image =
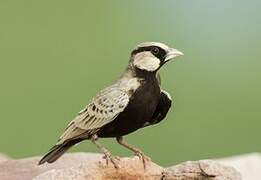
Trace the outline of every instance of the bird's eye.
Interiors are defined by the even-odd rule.
[[[152,54],[157,55],[159,53],[159,49],[156,47],[155,47],[151,49]]]

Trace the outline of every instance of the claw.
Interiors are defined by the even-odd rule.
[[[106,164],[108,167],[109,163],[109,160],[105,154],[102,158],[106,160]]]
[[[109,154],[105,154],[102,158],[106,160],[106,164],[108,167],[109,163],[110,162],[111,162],[115,168],[115,169],[119,169],[120,168],[118,164],[117,159],[119,161],[118,157],[113,157],[113,156]]]
[[[139,150],[138,149],[135,153],[136,157],[137,155],[141,161],[142,159],[143,166],[145,170],[146,168],[146,163],[152,160],[151,159],[151,158],[147,156],[142,152]]]
[[[110,160],[111,161],[115,168],[115,169],[119,169],[120,167],[118,163],[115,158],[111,157]]]
[[[121,157],[119,156],[114,156],[114,157],[117,161],[121,161]]]
[[[117,142],[121,145],[127,148],[133,152],[134,152],[136,156],[138,156],[141,161],[142,159],[144,170],[146,169],[146,162],[151,161],[151,159],[143,153],[143,152],[127,143],[124,141],[122,136],[118,136],[120,137],[116,137]]]
[[[92,135],[91,139],[94,144],[104,153],[104,156],[102,158],[106,160],[106,164],[107,166],[109,165],[109,161],[113,164],[116,169],[119,169],[119,166],[116,160],[118,159],[114,157],[113,157],[110,152],[109,150],[108,150],[104,147],[98,142],[97,143],[98,137],[95,133],[94,135]]]

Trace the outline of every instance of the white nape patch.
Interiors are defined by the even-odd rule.
[[[130,92],[131,91],[135,92],[140,86],[142,84],[139,82],[143,80],[141,79],[135,78],[131,76],[128,74],[127,73],[124,77],[119,80],[117,84],[119,85],[116,87],[126,92]],[[128,93],[129,97],[130,96],[133,95]]]
[[[167,94],[168,99],[172,100],[172,98],[170,94],[166,91],[161,89],[161,92],[165,94],[166,96]]]
[[[160,66],[160,60],[156,57],[150,52],[141,52],[137,54],[134,57],[133,63],[135,67],[136,67],[143,70],[149,71],[153,71],[157,70]]]

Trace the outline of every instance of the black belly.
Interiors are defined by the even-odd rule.
[[[124,111],[117,116],[112,122],[108,124],[103,127],[97,132],[99,137],[116,137],[125,135],[137,130],[138,129],[142,127],[143,127],[144,123],[152,118],[154,112],[159,101],[160,95],[160,88],[157,82],[157,81],[152,80],[144,83],[135,92],[130,100],[129,104],[127,106]]]

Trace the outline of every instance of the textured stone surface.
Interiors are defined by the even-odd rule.
[[[236,170],[240,172],[243,180],[260,180],[261,178],[261,154],[259,153],[250,153],[252,154],[248,154],[237,156],[231,157],[218,160],[221,163],[225,165],[234,167]]]
[[[216,180],[241,180],[241,176],[234,168],[227,166],[222,165],[216,162],[217,161],[207,160],[202,160],[198,161],[190,161],[186,162],[167,168],[166,169],[166,179],[181,180],[203,180],[207,179]]]
[[[15,160],[10,160],[2,162],[0,162],[0,174],[1,180],[15,180],[13,179],[22,180],[27,180],[32,179],[36,176],[40,174],[50,170],[55,171],[61,169],[67,169],[76,165],[77,164],[82,164],[86,162],[93,163],[91,162],[97,161],[98,158],[102,158],[100,154],[99,154],[77,153],[73,154],[67,154],[63,156],[60,160],[52,164],[45,164],[41,166],[37,166],[39,159],[40,161],[40,157],[35,157],[23,159]]]
[[[239,173],[232,168],[220,164],[215,161],[209,161],[209,160],[193,162],[187,162],[168,168],[164,168],[152,162],[148,163],[145,171],[141,162],[138,157],[126,158],[121,158],[119,162],[120,168],[118,171],[110,164],[107,166],[105,161],[100,154],[86,153],[75,153],[73,154],[67,154],[53,164],[45,164],[40,166],[36,165],[41,157],[36,157],[17,160],[9,160],[0,162],[0,174],[1,180],[11,180],[16,179],[23,180],[27,180],[31,179],[36,180],[91,180],[121,180],[125,179],[130,180],[183,180],[204,180],[208,179],[215,180],[241,180]]]
[[[93,163],[83,163],[70,168],[65,171],[63,169],[57,170],[49,171],[38,176],[33,179],[36,180],[51,180],[58,179],[69,180],[73,179],[78,180],[94,179],[99,180],[108,180],[127,179],[132,180],[147,179],[149,180],[160,179],[163,171],[163,168],[151,162],[147,164],[146,170],[144,170],[143,166],[140,160],[136,157],[132,158],[121,158],[119,164],[121,169],[116,170],[110,163],[108,167],[103,159],[101,162],[100,160]]]

